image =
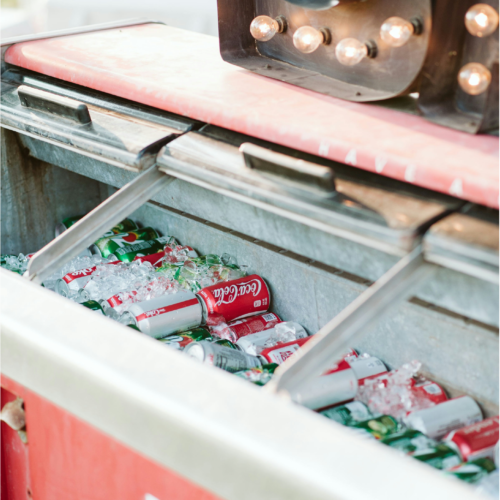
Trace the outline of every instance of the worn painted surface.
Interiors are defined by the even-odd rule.
[[[30,484],[29,461],[29,445],[23,443],[17,432],[8,426],[5,422],[1,422],[1,498],[5,500],[28,500],[32,498],[32,494]],[[3,408],[6,404],[15,400],[18,393],[12,388],[8,390],[3,387],[1,389],[1,407]]]
[[[5,59],[9,63],[135,101],[335,160],[479,203],[498,208],[498,136],[473,136],[428,123],[420,117],[385,108],[346,102],[254,74],[223,62],[219,56],[218,39],[157,24],[138,26],[17,44],[7,50]]]
[[[218,498],[176,474],[146,458],[37,394],[2,375],[2,395],[9,394],[6,389],[22,397],[25,402],[29,447],[30,495],[27,495],[28,452],[22,453],[12,447],[13,438],[18,437],[17,447],[25,447],[14,430],[12,440],[4,436],[4,423],[2,423],[2,465],[10,474],[2,479],[2,485],[7,481],[6,487],[8,494],[4,500],[26,500],[32,498],[39,500],[107,500],[111,499],[132,500],[214,500]],[[15,473],[16,484],[9,482]],[[15,470],[10,470],[11,464],[15,466]]]

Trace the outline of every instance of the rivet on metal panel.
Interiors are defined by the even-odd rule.
[[[17,431],[23,443],[27,444],[27,436],[25,427],[26,423],[24,406],[24,402],[21,398],[17,398],[17,399],[11,402],[5,404],[0,413],[0,420],[6,423],[8,426]]]

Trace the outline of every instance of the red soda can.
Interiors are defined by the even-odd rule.
[[[226,322],[258,314],[266,313],[270,306],[270,292],[264,280],[259,275],[252,275],[238,279],[219,283],[200,290],[197,294],[201,299],[203,310],[205,323],[208,316],[215,314],[221,315],[225,318]]]
[[[61,279],[57,281],[55,291],[61,295],[66,296],[70,294],[70,291],[76,292],[85,286],[90,280],[97,268],[97,266],[81,269],[67,274]],[[118,260],[115,261],[103,263],[107,265],[116,265],[122,263]]]
[[[483,420],[481,409],[471,397],[467,396],[461,396],[428,408],[413,411],[404,417],[403,422],[409,427],[419,431],[433,439],[440,439],[453,430],[474,424]]]
[[[234,335],[235,341],[236,341],[245,336],[267,330],[272,328],[282,321],[276,313],[266,313],[231,322],[227,325]]]
[[[440,385],[435,382],[428,380],[421,381],[415,381],[410,389],[419,397],[424,398],[436,404],[438,404],[448,400],[448,398],[444,390]]]
[[[143,256],[135,256],[134,261],[144,262],[148,262],[150,263],[155,267],[161,267],[163,261],[162,260],[165,256],[166,255],[166,251],[163,251],[149,255]]]
[[[287,343],[275,345],[264,350],[259,354],[268,361],[266,363],[275,363],[279,365],[283,363],[287,359],[300,349],[300,347],[312,338],[311,336],[292,341]]]
[[[493,460],[495,457],[495,446],[499,440],[499,417],[495,416],[451,432],[445,436],[443,440],[449,446],[459,452],[464,461],[470,461],[479,458],[489,458]]]
[[[346,361],[340,364],[338,369],[329,372],[306,383],[291,393],[291,396],[294,401],[314,410],[324,409],[334,405],[352,400],[356,396],[359,386],[368,378],[373,377],[387,370],[384,364],[377,358],[371,357],[363,358],[355,358],[354,362],[350,363]]]
[[[135,319],[136,324],[143,333],[156,338],[161,338],[173,333],[185,331],[200,326],[202,321],[202,307],[199,300],[196,295],[188,291],[183,291],[172,294],[167,294],[148,300],[141,302],[137,302],[130,307],[129,312]]]
[[[355,357],[348,358],[346,362],[354,372],[358,381],[358,386],[364,385],[366,380],[378,377],[382,374],[387,373],[387,369],[384,363],[378,358],[369,356],[371,357],[363,357],[359,358]]]

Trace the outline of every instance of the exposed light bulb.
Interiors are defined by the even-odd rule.
[[[293,36],[293,42],[295,47],[300,51],[304,53],[311,53],[315,51],[320,45],[326,42],[325,36],[324,32],[321,31],[310,26],[303,26],[296,31]]]
[[[336,56],[340,63],[347,66],[352,66],[357,64],[364,58],[368,56],[368,49],[367,45],[354,38],[346,38],[338,43],[335,50]]]
[[[382,40],[392,47],[400,47],[406,44],[415,32],[415,28],[412,23],[400,17],[395,16],[387,19],[381,26],[380,33]]]
[[[252,22],[250,26],[250,31],[253,37],[258,41],[264,42],[268,41],[274,37],[274,35],[280,31],[280,27],[278,22],[274,19],[268,16],[262,15],[255,18]]]
[[[492,6],[485,4],[476,4],[467,11],[465,18],[465,24],[468,31],[474,36],[481,37],[485,37],[492,34],[497,29],[499,22],[499,16],[497,11]]]
[[[464,66],[461,69],[458,76],[458,82],[463,91],[470,95],[479,95],[486,91],[486,90],[490,84],[492,76],[489,70],[483,65],[479,63],[469,63]]]

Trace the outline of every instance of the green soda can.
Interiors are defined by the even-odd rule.
[[[122,221],[115,226],[109,231],[103,237],[115,234],[123,233],[136,230],[138,228],[135,222],[127,218]],[[69,228],[82,218],[84,217],[84,215],[75,216],[66,218],[60,223],[56,226],[55,235],[56,237]]]
[[[266,364],[259,367],[254,368],[237,372],[234,374],[240,377],[259,386],[263,386],[270,381],[272,377],[274,372],[279,365],[274,363]]]
[[[389,415],[383,415],[368,420],[351,425],[349,427],[359,430],[361,434],[373,437],[379,440],[401,431],[403,426],[393,417]]]
[[[179,350],[184,350],[186,346],[196,341],[207,340],[212,341],[213,339],[209,331],[206,328],[201,327],[180,333],[176,333],[157,340],[164,344]]]
[[[486,458],[479,458],[470,462],[464,463],[457,466],[453,467],[446,472],[447,475],[453,476],[463,481],[470,483],[476,483],[496,469],[495,463],[490,458],[484,457]]]
[[[137,258],[135,257],[140,257],[158,253],[162,251],[174,238],[170,236],[166,236],[144,241],[137,241],[131,245],[127,245],[116,250],[114,254],[121,262],[131,262]]]
[[[152,227],[148,227],[124,233],[110,234],[97,240],[93,246],[94,253],[100,253],[101,256],[106,257],[116,252],[120,248],[124,248],[134,244],[159,238],[158,233]]]
[[[461,457],[459,456],[457,452],[445,444],[441,443],[438,443],[430,448],[419,450],[411,454],[411,456],[437,469],[446,470],[459,465],[462,461]]]
[[[411,429],[405,429],[400,432],[388,436],[382,439],[381,442],[406,454],[414,453],[423,450],[427,450],[433,447],[437,444],[436,441],[417,430]]]
[[[135,330],[139,332],[140,332],[140,329],[136,326],[138,325],[133,324],[130,324],[126,325],[126,326]]]
[[[56,225],[55,232],[55,237],[57,237],[66,230],[73,225],[79,220],[85,216],[83,215],[77,215],[79,216],[74,216],[63,219],[63,221]]]
[[[130,219],[127,218],[122,221],[112,228],[111,231],[115,234],[130,232],[138,229],[138,227],[136,223]]]
[[[376,417],[365,404],[359,401],[355,401],[324,410],[319,413],[324,416],[343,425],[349,426],[353,426],[357,424],[371,419]]]
[[[230,349],[240,350],[240,349],[237,345],[230,341],[226,339],[218,339],[213,341],[213,343],[227,347],[232,348]]]
[[[82,305],[94,311],[104,315],[104,313],[103,309],[100,304],[96,301],[92,300],[84,302],[83,301]]]
[[[101,256],[106,258],[110,255],[115,253],[118,249],[130,246],[139,242],[144,242],[155,239],[159,237],[158,233],[152,227],[147,227],[138,230],[127,232],[109,235],[101,238],[95,242],[94,246],[101,255]]]

